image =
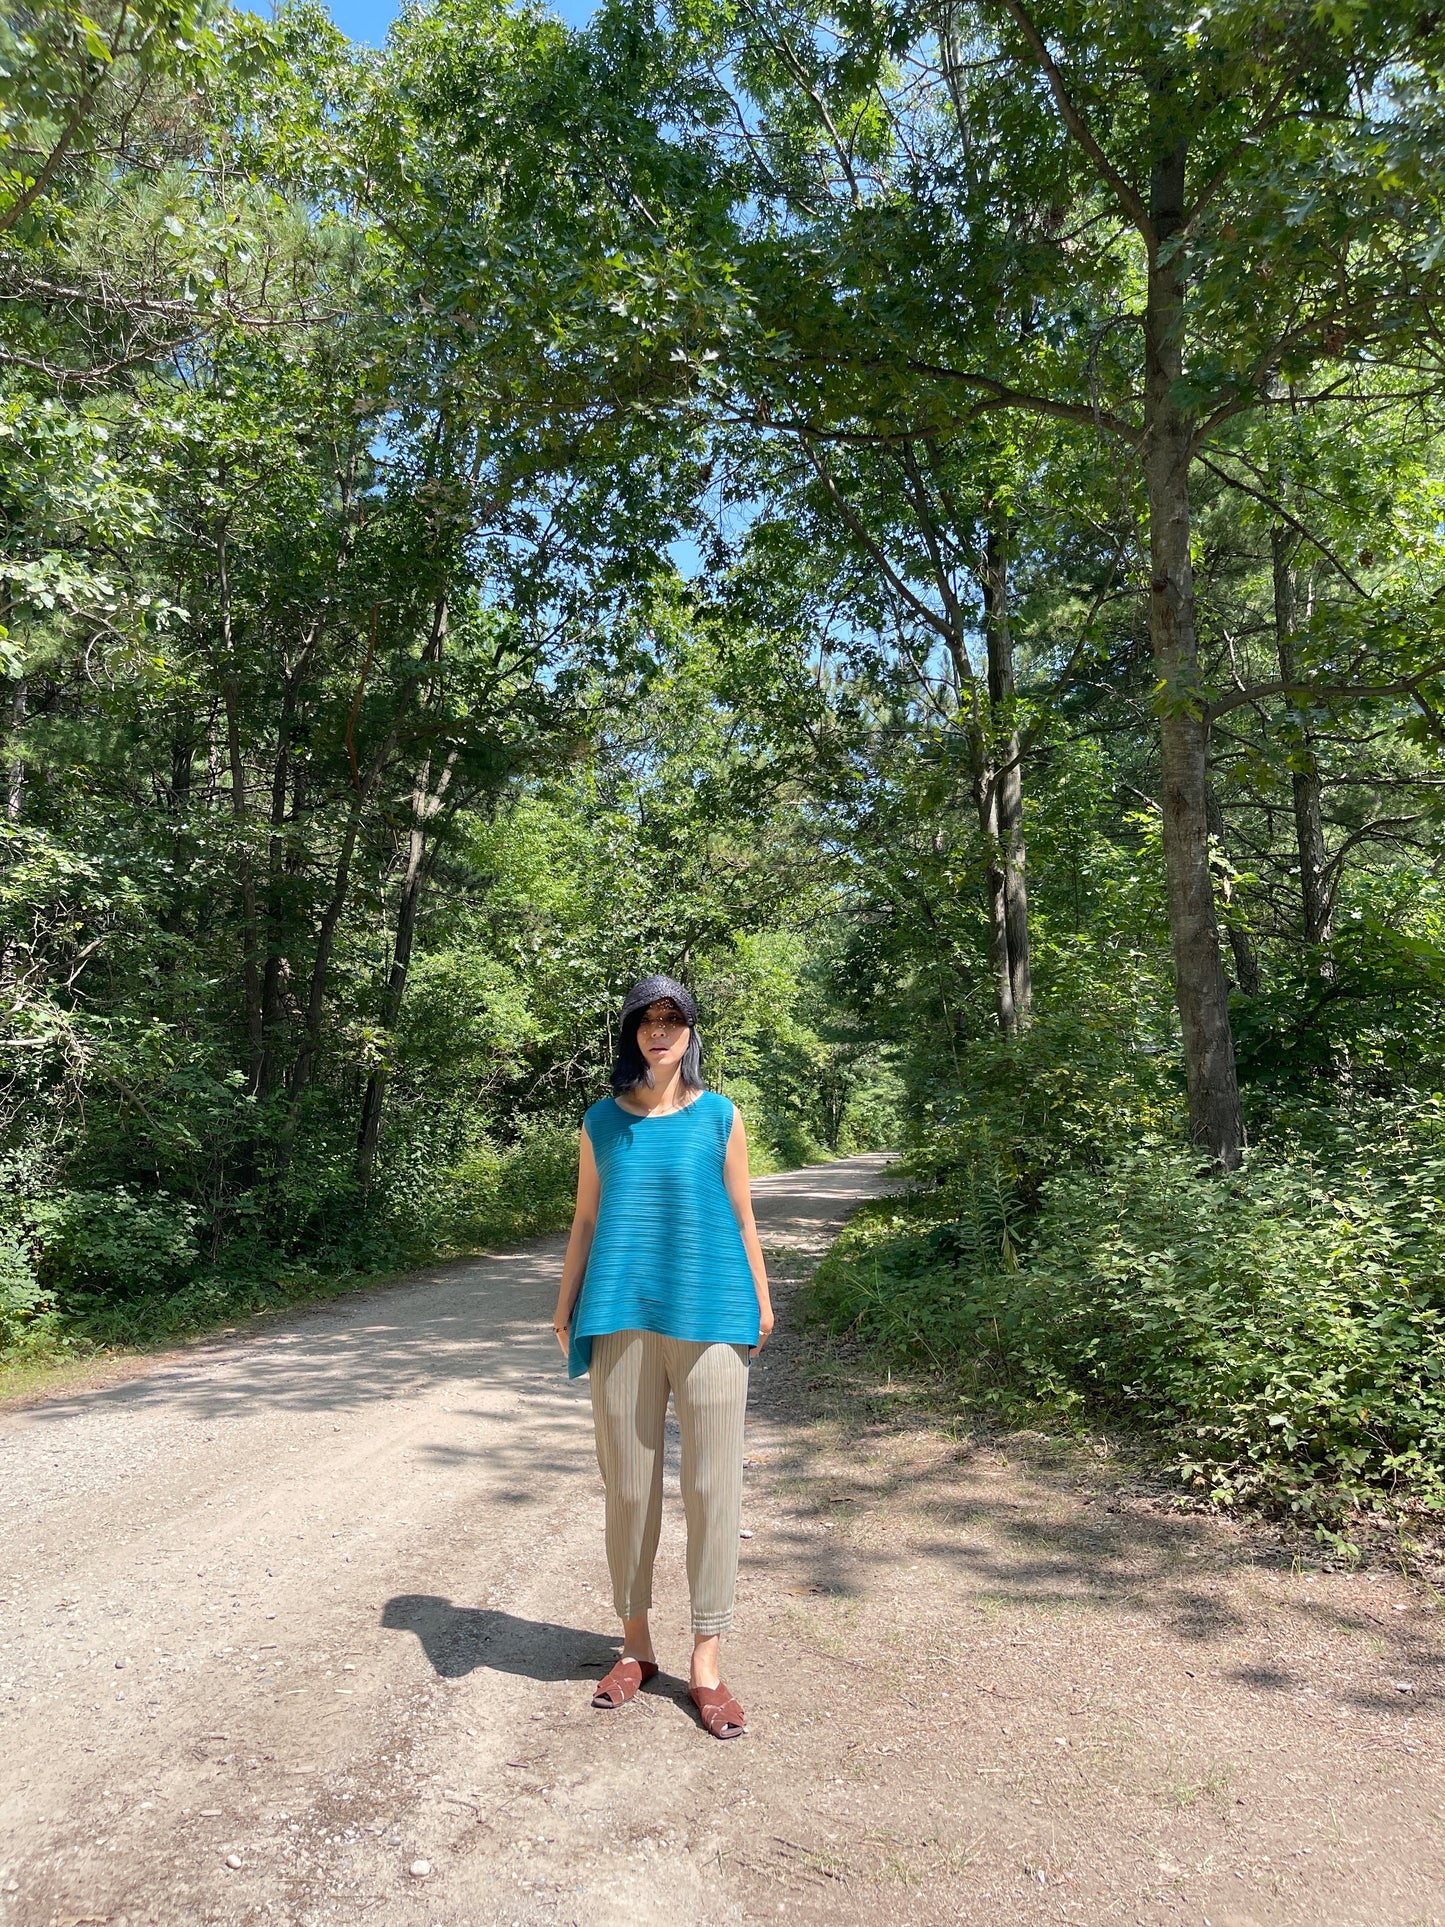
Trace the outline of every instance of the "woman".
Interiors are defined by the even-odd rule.
[[[574,1377],[590,1371],[597,1452],[606,1494],[606,1545],[615,1606],[623,1625],[622,1655],[592,1697],[599,1710],[622,1706],[658,1670],[648,1622],[653,1565],[660,1532],[665,1414],[671,1392],[679,1419],[693,1637],[690,1693],[708,1733],[727,1740],[745,1731],[744,1712],[719,1678],[719,1634],[731,1629],[740,1532],[743,1431],[749,1361],[773,1329],[769,1287],[752,1211],[745,1130],[731,1101],[703,1089],[696,1003],[683,985],[655,975],[634,984],[624,1003],[612,1094],[586,1111],[581,1135],[577,1202],[553,1326]]]

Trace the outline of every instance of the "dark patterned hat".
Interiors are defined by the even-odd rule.
[[[652,975],[639,980],[627,993],[622,1009],[622,1021],[625,1027],[629,1019],[646,1010],[652,1003],[667,999],[676,1005],[689,1028],[695,1028],[698,1020],[697,1006],[690,992],[676,980],[666,975]]]

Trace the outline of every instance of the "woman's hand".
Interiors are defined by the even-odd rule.
[[[570,1320],[565,1318],[560,1310],[554,1317],[552,1328],[564,1357],[569,1356],[569,1326]]]
[[[771,1304],[760,1304],[759,1339],[751,1349],[750,1356],[756,1356],[770,1336],[774,1328],[774,1315]]]

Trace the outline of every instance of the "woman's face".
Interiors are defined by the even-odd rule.
[[[690,1042],[691,1032],[676,1005],[670,1000],[664,999],[649,1005],[638,1023],[637,1040],[645,1062],[655,1077],[680,1065]]]

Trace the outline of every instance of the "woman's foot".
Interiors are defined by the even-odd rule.
[[[698,1711],[703,1727],[714,1737],[725,1740],[741,1737],[746,1730],[744,1711],[726,1687],[720,1683],[712,1687],[691,1686],[690,1696]]]
[[[633,1698],[642,1685],[657,1675],[658,1667],[654,1662],[642,1662],[626,1657],[621,1657],[599,1683],[590,1703],[598,1710],[614,1710]]]

